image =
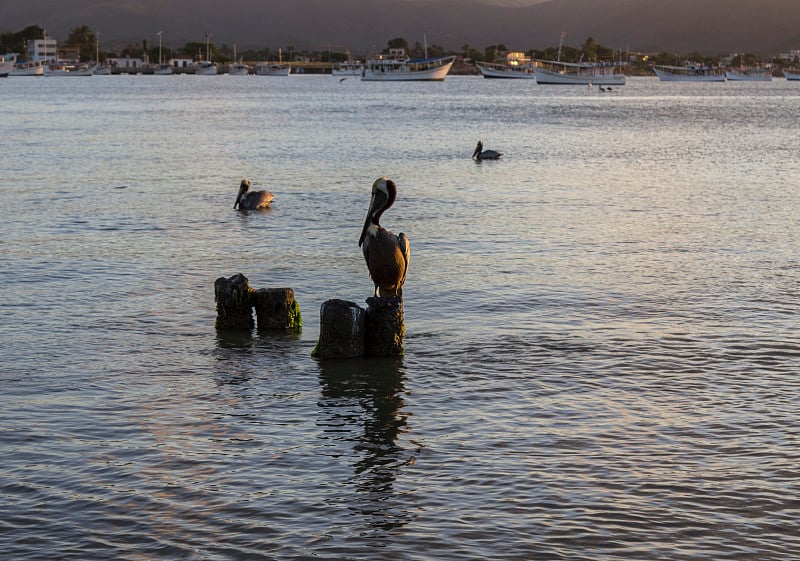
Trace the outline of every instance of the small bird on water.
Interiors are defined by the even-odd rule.
[[[494,150],[484,150],[483,147],[484,146],[482,140],[479,140],[475,149],[473,153],[472,158],[478,160],[495,160],[499,159],[503,154],[499,152]]]
[[[375,286],[375,297],[402,297],[402,287],[406,278],[410,254],[409,239],[401,232],[398,236],[379,225],[379,221],[384,211],[391,207],[396,199],[397,191],[396,183],[386,177],[380,177],[373,183],[372,194],[367,216],[359,240],[369,272]]]
[[[268,208],[274,197],[273,193],[264,190],[258,191],[250,191],[251,183],[249,179],[245,178],[241,182],[238,194],[233,208],[236,209],[238,204],[239,210],[255,210]]]

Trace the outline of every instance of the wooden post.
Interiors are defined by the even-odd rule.
[[[334,298],[323,303],[320,310],[320,334],[318,343],[311,355],[321,359],[344,358],[358,357],[364,355],[364,337],[365,311],[355,303]]]
[[[404,339],[405,329],[402,297],[371,297],[366,300],[368,306],[366,313],[364,351],[367,356],[399,356],[404,354]]]
[[[298,330],[303,326],[299,306],[294,297],[294,291],[290,288],[269,288],[256,290],[252,296],[252,301],[255,308],[258,329],[267,329]]]
[[[243,274],[237,274],[229,278],[220,277],[215,282],[215,300],[217,304],[217,317],[215,325],[217,329],[252,329],[254,325],[252,310],[251,297],[253,290],[249,285],[248,279]]]

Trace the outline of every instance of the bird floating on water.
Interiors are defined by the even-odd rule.
[[[396,201],[397,189],[396,184],[386,177],[380,177],[373,183],[371,199],[365,223],[360,236],[359,243],[366,261],[369,273],[375,286],[375,297],[402,297],[402,287],[406,278],[410,254],[409,239],[401,232],[398,236],[379,225],[379,221],[382,215]]]
[[[478,160],[495,160],[500,158],[503,154],[497,151],[493,150],[484,150],[482,140],[479,140],[475,149],[473,153],[472,158]]]
[[[236,201],[233,207],[235,210],[238,204],[239,210],[255,210],[268,208],[274,197],[273,193],[266,191],[250,191],[251,183],[249,179],[245,178],[241,182]]]

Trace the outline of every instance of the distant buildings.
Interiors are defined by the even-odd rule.
[[[39,39],[27,41],[27,54],[29,59],[35,62],[55,62],[58,60],[57,45],[56,39],[49,37],[45,35],[44,39]]]

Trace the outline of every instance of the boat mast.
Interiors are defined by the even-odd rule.
[[[210,55],[210,36],[211,36],[210,32],[206,32],[205,35],[206,35],[207,43],[207,55],[206,60],[210,61],[211,60]]]
[[[561,52],[562,50],[563,40],[566,34],[566,32],[562,32],[560,38],[559,46],[558,50],[557,61],[560,62]]]
[[[163,30],[157,33],[157,34],[159,38],[159,66],[163,65],[162,64],[162,36]]]
[[[424,49],[425,59],[429,58],[428,57],[427,39],[426,34],[423,35],[424,39]]]

